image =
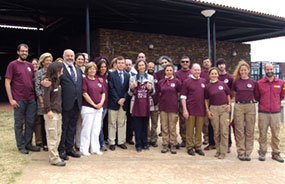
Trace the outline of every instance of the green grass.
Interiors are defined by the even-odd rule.
[[[0,184],[7,184],[12,183],[14,182],[16,177],[20,176],[25,165],[30,161],[30,157],[27,155],[20,154],[17,149],[15,140],[14,127],[13,112],[1,112],[0,110]]]

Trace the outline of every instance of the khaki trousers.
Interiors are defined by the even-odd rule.
[[[254,142],[254,132],[256,117],[256,108],[254,103],[246,104],[244,104],[236,103],[234,107],[234,127],[237,151],[238,156],[239,155],[244,155],[244,154],[248,156],[252,153]]]
[[[214,133],[214,138],[217,152],[220,153],[226,154],[228,146],[229,120],[229,114],[226,110],[227,105],[226,104],[224,105],[216,105],[218,106],[212,105],[211,104],[210,108],[211,113],[212,111],[213,117],[212,121],[211,121]]]
[[[111,145],[115,145],[116,133],[118,130],[118,138],[117,142],[120,146],[120,144],[124,144],[126,139],[126,110],[125,112],[121,106],[119,110],[113,110],[109,109],[108,112],[108,136],[109,144]]]
[[[202,142],[202,130],[204,122],[205,117],[203,116],[189,116],[189,117],[186,121],[186,149],[188,150],[194,148],[196,149],[194,150],[201,150]],[[195,137],[194,136],[194,129],[195,131]],[[194,141],[194,137],[195,139]]]
[[[186,126],[185,121],[186,121],[183,115],[183,107],[180,99],[179,106],[179,113],[178,111],[179,119],[179,131],[182,141],[185,142],[186,140]]]
[[[160,113],[160,117],[162,129],[162,136],[163,146],[169,145],[169,144],[173,146],[177,144],[176,123],[177,125],[178,117],[177,113],[173,113],[165,112],[161,111]]]
[[[82,127],[82,115],[80,114],[78,118],[76,127],[75,142],[75,146],[78,148],[80,148],[80,138]]]
[[[157,142],[158,137],[157,133],[158,121],[159,112],[157,110],[155,111],[150,111],[150,117],[151,121],[150,122],[149,120],[150,124],[148,131],[148,141],[151,142]]]
[[[279,147],[280,141],[279,137],[280,131],[280,113],[263,113],[259,112],[258,122],[259,134],[259,154],[263,154],[265,155],[267,151],[267,137],[268,127],[270,127],[271,131],[271,142],[272,154],[279,154],[280,152]]]
[[[46,136],[48,145],[49,155],[49,159],[51,164],[55,164],[59,162],[61,162],[61,160],[58,153],[58,147],[61,139],[62,127],[62,117],[60,113],[53,112],[54,117],[52,120],[48,118],[47,114],[44,114],[45,124]]]
[[[208,143],[209,141],[208,130],[209,122],[208,118],[204,118],[203,129],[202,127],[203,137],[204,141]]]
[[[35,117],[35,128],[34,126],[35,138],[36,144],[41,144],[42,142],[42,135],[41,131],[42,133],[41,127],[42,129],[41,124],[41,116],[36,114]]]

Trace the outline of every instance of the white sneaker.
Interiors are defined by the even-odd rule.
[[[84,156],[89,156],[92,155],[88,152],[84,152],[86,153],[82,152],[80,153]]]
[[[95,152],[92,153],[98,155],[103,155],[103,152],[99,151],[95,151]]]

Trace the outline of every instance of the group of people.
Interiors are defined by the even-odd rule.
[[[284,96],[284,90],[283,81],[273,76],[273,65],[269,63],[264,66],[266,76],[257,82],[249,77],[250,67],[246,61],[240,61],[235,70],[233,76],[226,71],[226,61],[218,58],[217,67],[213,67],[210,58],[204,58],[202,65],[203,71],[199,63],[190,63],[189,56],[183,56],[180,61],[181,69],[175,72],[175,68],[170,58],[166,56],[161,56],[158,61],[162,69],[155,72],[155,62],[148,62],[144,53],[138,53],[134,67],[132,61],[121,56],[114,58],[111,63],[106,57],[98,57],[93,61],[88,62],[88,54],[82,53],[74,54],[73,50],[67,49],[63,52],[63,58],[53,62],[53,56],[49,53],[42,54],[39,59],[33,59],[31,63],[26,61],[28,56],[28,45],[20,44],[17,49],[18,58],[8,65],[5,77],[5,85],[9,101],[14,109],[15,129],[17,148],[22,154],[27,154],[31,151],[40,151],[39,146],[49,153],[49,160],[52,165],[59,166],[65,166],[69,156],[77,158],[81,155],[88,156],[92,154],[102,155],[103,151],[107,151],[107,143],[112,151],[116,150],[116,145],[122,149],[127,149],[126,143],[135,145],[136,151],[149,150],[149,146],[157,147],[158,136],[157,131],[159,118],[161,127],[162,141],[161,153],[177,154],[176,150],[186,146],[187,153],[192,156],[205,154],[202,150],[202,144],[209,144],[204,150],[216,149],[215,157],[223,159],[230,150],[231,140],[230,134],[232,125],[237,147],[237,158],[242,161],[250,161],[253,148],[256,117],[255,103],[259,102],[258,124],[259,132],[259,160],[264,162],[267,150],[267,129],[271,127],[272,137],[271,143],[272,151],[272,159],[284,162],[280,155],[279,145],[280,119],[280,103]],[[178,143],[176,131],[177,121],[182,142]],[[37,146],[32,145],[33,132],[35,132]],[[234,102],[233,120],[231,121],[231,106]],[[202,132],[205,136],[202,143]],[[103,123],[106,118],[108,123]]]

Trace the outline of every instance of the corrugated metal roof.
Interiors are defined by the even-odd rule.
[[[224,8],[232,10],[241,12],[246,13],[248,13],[256,15],[264,16],[274,18],[285,20],[285,17],[274,15],[266,13],[256,11],[242,8],[235,7],[227,5],[220,4],[207,1],[201,0],[185,0],[183,1],[198,3],[204,5],[208,5],[219,8]]]

